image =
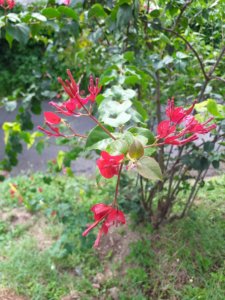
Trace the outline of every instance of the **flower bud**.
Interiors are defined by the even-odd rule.
[[[129,150],[128,155],[131,160],[136,160],[140,158],[144,155],[144,148],[142,144],[139,140],[135,139],[133,143],[131,145]]]

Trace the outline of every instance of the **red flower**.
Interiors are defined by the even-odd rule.
[[[171,125],[171,122],[169,120],[165,120],[163,121],[158,124],[157,131],[158,136],[156,137],[160,138],[164,138],[172,133],[174,133],[176,131],[176,127],[175,125]]]
[[[168,144],[180,146],[198,139],[197,134],[203,134],[207,133],[216,128],[216,123],[209,126],[206,126],[209,122],[213,120],[213,118],[211,118],[202,124],[197,121],[194,116],[190,115],[191,111],[192,112],[196,102],[194,102],[190,108],[185,110],[183,107],[174,107],[174,100],[172,97],[171,101],[169,98],[166,113],[170,120],[165,120],[159,123],[157,130],[157,135],[156,139],[164,139],[164,141],[160,142],[158,145]],[[191,134],[190,136],[186,137],[187,134]]]
[[[194,102],[190,108],[186,110],[182,107],[174,107],[174,98],[173,98],[170,100],[169,98],[168,103],[166,110],[166,114],[170,120],[171,121],[177,124],[181,123],[187,115],[188,115],[192,112],[194,107],[196,103],[196,101]]]
[[[7,0],[8,5],[9,9],[13,9],[15,5],[15,1],[13,0]]]
[[[167,137],[164,141],[165,144],[175,145],[180,146],[184,145],[190,142],[194,141],[198,139],[198,136],[195,134],[189,137],[184,139],[179,139],[181,140],[177,139],[181,136],[177,135],[176,137],[176,135],[169,137]]]
[[[64,89],[64,90],[70,98],[69,103],[67,102],[70,106],[68,110],[73,112],[76,108],[79,109],[86,105],[88,101],[94,102],[96,97],[101,90],[101,87],[98,86],[99,82],[98,78],[96,78],[95,84],[94,81],[93,76],[90,76],[90,80],[88,89],[90,93],[86,98],[82,98],[80,95],[79,86],[74,79],[72,75],[70,70],[66,70],[70,80],[71,81],[67,80],[63,81],[59,76],[58,80],[62,85]],[[67,106],[65,104],[65,106],[67,110]]]
[[[94,216],[95,222],[92,224],[84,231],[82,235],[85,236],[95,227],[103,220],[102,225],[100,229],[99,230],[96,240],[94,244],[94,248],[99,246],[100,239],[103,233],[107,235],[109,228],[113,225],[117,225],[118,223],[125,224],[126,222],[125,217],[122,211],[119,210],[105,204],[100,203],[95,205],[91,208],[91,210],[94,214]]]
[[[59,124],[61,122],[61,118],[54,113],[52,112],[44,112],[45,121],[49,123],[50,124]]]
[[[56,137],[63,136],[65,135],[61,134],[58,128],[51,125],[50,123],[46,122],[46,125],[54,132],[49,131],[51,130],[46,130],[46,129],[40,126],[37,127],[39,130],[43,132],[49,136],[54,136]]]
[[[208,119],[206,122],[202,123],[202,124],[197,121],[194,117],[195,116],[188,116],[185,118],[186,130],[190,133],[192,133],[205,134],[216,128],[216,124],[213,124],[207,127],[205,125],[212,121],[213,119],[213,117]]]
[[[101,90],[101,87],[97,87],[99,86],[99,80],[97,77],[94,84],[94,81],[93,76],[90,76],[89,86],[88,89],[90,93],[89,97],[88,95],[87,98],[87,99],[91,101],[92,102],[96,101],[95,100],[95,99]]]
[[[1,6],[5,9],[13,9],[15,5],[16,4],[14,0],[0,0],[0,6]]]
[[[124,157],[124,155],[123,154],[114,156],[111,155],[105,151],[103,151],[101,152],[101,156],[97,161],[97,165],[99,169],[102,176],[106,178],[111,178],[115,175],[118,175],[120,165]]]

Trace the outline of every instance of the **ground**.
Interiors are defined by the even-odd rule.
[[[0,266],[2,277],[0,293],[0,299],[29,300],[71,300],[75,299],[112,300],[120,299],[185,300],[223,300],[225,288],[224,260],[225,256],[224,247],[224,204],[223,199],[225,178],[210,180],[200,192],[196,204],[189,216],[184,219],[154,231],[148,223],[135,223],[132,217],[128,217],[126,226],[114,227],[107,236],[103,237],[99,249],[93,251],[92,246],[96,233],[83,238],[81,235],[83,226],[79,215],[87,212],[88,208],[95,199],[107,198],[111,192],[110,188],[102,190],[94,191],[90,180],[84,188],[84,179],[55,178],[50,184],[43,185],[42,198],[35,191],[30,199],[44,199],[50,206],[40,210],[34,202],[30,207],[25,196],[29,196],[30,178],[25,177],[16,179],[18,186],[24,186],[24,203],[17,203],[7,195],[7,182],[0,187],[0,202],[2,209],[0,215]],[[74,206],[72,217],[72,231],[68,231],[68,223],[63,224],[50,209],[51,205],[57,211],[57,204],[65,217],[68,213],[67,206],[70,202]],[[43,175],[34,175],[32,179],[33,185],[39,187]],[[56,204],[58,200],[62,201],[57,186],[61,188],[65,203]],[[79,194],[81,198],[77,198],[75,204],[72,196]],[[87,207],[78,206],[81,200]],[[88,219],[92,218],[91,213],[87,220],[84,220],[84,227]],[[67,256],[67,248],[70,254]],[[76,190],[71,189],[72,185]],[[87,243],[82,246],[80,243]]]

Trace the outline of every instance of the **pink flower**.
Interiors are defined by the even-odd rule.
[[[45,121],[50,124],[59,124],[61,122],[61,118],[56,115],[55,113],[51,112],[44,112]]]
[[[97,161],[97,165],[99,169],[102,176],[109,179],[110,178],[111,178],[119,173],[119,168],[121,163],[124,158],[124,156],[123,154],[114,156],[111,155],[105,151],[103,151],[101,152],[101,156]]]
[[[0,6],[4,8],[5,9],[10,9],[10,10],[14,8],[15,4],[16,4],[14,0],[0,0]]]
[[[8,0],[5,2],[7,2],[9,9],[13,9],[15,5],[15,1],[13,0]]]
[[[99,230],[96,240],[94,244],[94,247],[98,247],[100,242],[100,239],[103,233],[107,235],[109,228],[113,225],[117,225],[118,223],[125,224],[126,222],[125,217],[122,211],[119,210],[105,204],[100,203],[95,205],[91,208],[91,210],[94,214],[94,218],[95,222],[88,227],[83,233],[82,235],[85,236],[95,227],[101,222],[102,222],[102,226]]]
[[[69,6],[71,2],[71,0],[64,0],[63,3],[65,5]]]

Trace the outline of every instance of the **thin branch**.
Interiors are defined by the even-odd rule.
[[[121,163],[119,170],[117,181],[116,186],[114,200],[112,204],[112,206],[118,206],[117,201],[118,194],[119,190],[119,186],[121,174],[123,166],[123,163]]]
[[[194,0],[187,0],[182,7],[180,11],[180,13],[176,19],[174,23],[174,25],[172,29],[174,30],[177,26],[180,21],[181,17],[182,19],[183,14],[187,8],[192,2]]]
[[[157,71],[155,75],[156,75],[156,108],[157,122],[160,123],[161,121],[161,104],[160,99],[161,95],[160,86],[160,80],[159,71]],[[160,167],[163,173],[164,169],[164,146],[162,145],[159,149],[159,153],[158,158]]]
[[[209,78],[205,70],[203,62],[198,53],[195,49],[189,42],[188,40],[178,33],[172,29],[166,28],[164,28],[162,27],[163,30],[173,33],[173,34],[184,41],[192,51],[196,57],[198,61],[200,66],[205,79],[205,80],[209,80]]]
[[[214,72],[218,65],[220,61],[223,57],[225,53],[225,46],[224,46],[221,51],[215,63],[211,68],[208,74],[208,77],[212,77],[211,76]]]
[[[212,74],[213,74],[215,70],[223,56],[225,52],[225,46],[224,46],[221,51],[215,63],[211,68],[207,75],[207,78],[206,78],[204,83],[201,89],[200,96],[199,94],[198,100],[201,101],[204,95],[204,93],[209,82],[212,78]]]
[[[222,82],[225,83],[225,78],[222,78],[217,76],[213,76],[212,75],[211,80],[217,80]]]

